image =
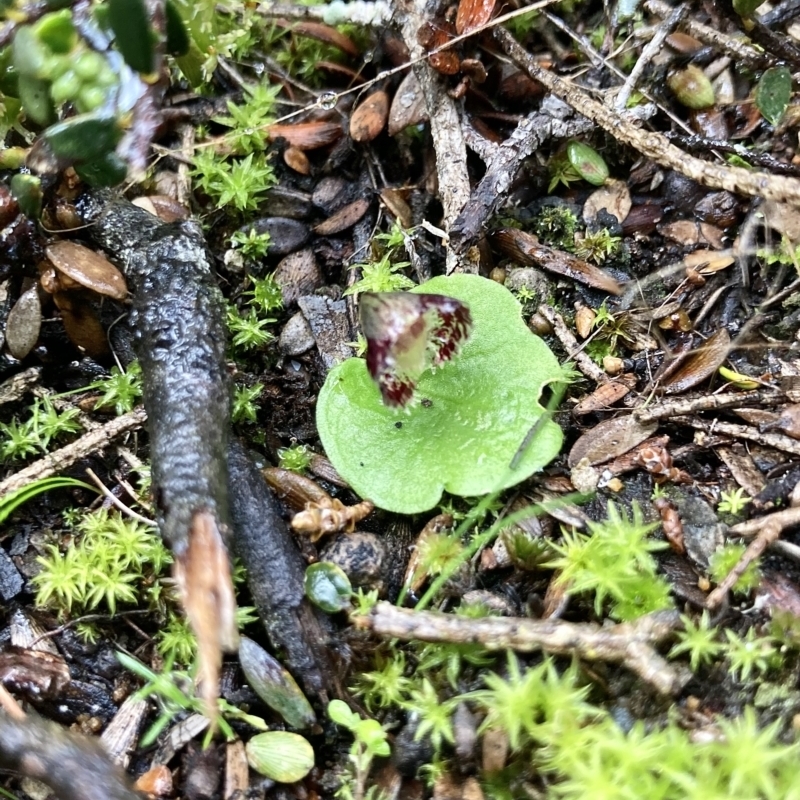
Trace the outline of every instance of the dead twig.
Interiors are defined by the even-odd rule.
[[[0,483],[0,498],[33,482],[61,472],[81,459],[104,449],[118,436],[140,428],[147,418],[144,408],[140,407],[88,432],[73,442],[47,455],[25,468],[10,476]]]
[[[730,36],[714,28],[689,18],[684,21],[681,26],[685,31],[703,43],[732,57],[736,62],[747,64],[750,68],[761,70],[776,64],[776,59],[752,47],[739,39]],[[662,0],[647,0],[644,5],[645,9],[651,13],[663,19],[667,18],[673,11],[673,7]]]
[[[729,592],[749,566],[771,545],[776,542],[783,528],[774,519],[768,521],[764,524],[756,537],[748,546],[737,563],[711,593],[706,598],[706,608],[714,610],[722,603]]]
[[[92,469],[87,469],[86,473],[102,494],[118,509],[127,516],[150,527],[157,528],[157,523],[153,520],[151,520],[139,514],[131,509],[123,503],[109,490]]]
[[[413,63],[413,68],[423,94],[430,119],[431,133],[436,159],[436,167],[438,179],[438,192],[443,208],[443,227],[448,233],[470,197],[470,184],[467,166],[467,153],[456,102],[448,95],[443,80],[424,59],[426,54],[417,36],[426,23],[425,0],[408,0],[397,5],[404,10],[401,31]],[[470,272],[477,272],[478,264],[459,263],[456,252],[448,247],[446,272],[450,274],[459,266]]]
[[[499,617],[472,619],[436,612],[421,612],[397,607],[387,602],[379,602],[369,616],[354,617],[353,622],[357,627],[369,629],[378,635],[406,640],[416,639],[429,642],[478,643],[491,650],[512,649],[522,652],[540,650],[559,655],[577,655],[582,658],[623,664],[663,695],[676,695],[685,683],[684,677],[657,653],[653,646],[671,637],[680,626],[680,616],[677,610],[656,612],[642,617],[634,622],[619,624],[605,628],[587,623],[574,623],[557,620],[537,620]]]
[[[587,355],[583,351],[581,346],[562,318],[552,307],[545,305],[540,305],[538,311],[553,327],[554,333],[566,350],[568,358],[575,361],[576,366],[585,376],[598,383],[605,383],[610,380],[609,376]]]
[[[638,422],[645,423],[666,419],[670,419],[677,415],[686,415],[704,411],[751,406],[767,406],[786,400],[785,395],[779,391],[769,390],[755,390],[714,395],[703,395],[691,397],[682,397],[671,400],[666,400],[656,405],[635,410],[634,415]]]
[[[696,417],[680,416],[675,416],[671,418],[674,423],[689,425],[694,428],[712,434],[723,434],[731,437],[755,442],[795,455],[800,455],[800,442],[785,435],[760,431],[754,427],[715,420],[704,420]]]
[[[732,192],[800,205],[800,180],[784,176],[777,176],[736,167],[711,164],[694,157],[674,146],[661,134],[640,129],[611,109],[589,97],[584,90],[544,69],[520,46],[509,32],[497,27],[492,34],[516,65],[526,72],[529,77],[545,85],[547,89],[605,130],[618,141],[628,145],[663,166],[673,169],[703,185]]]

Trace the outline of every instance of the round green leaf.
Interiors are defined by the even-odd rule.
[[[607,164],[599,153],[589,146],[581,142],[573,140],[567,144],[567,156],[570,163],[581,177],[592,185],[602,186],[609,177],[609,170]]]
[[[337,613],[348,608],[352,594],[352,588],[349,580],[341,568],[331,562],[319,562],[309,566],[305,571],[304,587],[307,597],[316,605],[327,613]]]
[[[773,125],[777,125],[782,118],[789,104],[791,98],[792,82],[792,76],[790,70],[785,67],[774,67],[766,70],[759,81],[755,93],[755,102],[763,117]]]
[[[310,772],[314,765],[314,751],[309,742],[303,737],[297,734],[280,731],[270,731],[253,736],[246,744],[246,755],[248,763],[252,769],[273,780],[282,783],[293,783],[302,779]]]
[[[458,358],[421,377],[416,394],[418,401],[407,411],[385,407],[362,359],[349,359],[331,370],[318,398],[317,425],[327,456],[356,492],[382,508],[399,513],[419,513],[437,505],[444,490],[459,496],[474,496],[515,485],[546,465],[559,451],[563,437],[560,428],[549,419],[543,422],[513,471],[510,465],[524,439],[545,411],[538,402],[544,385],[563,380],[564,372],[544,342],[529,331],[522,319],[520,305],[508,290],[496,282],[468,274],[435,278],[412,291],[451,296],[469,305],[475,327]]]
[[[69,162],[82,161],[94,161],[113,150],[122,134],[115,118],[98,113],[93,113],[76,116],[51,126],[41,135],[56,156]]]

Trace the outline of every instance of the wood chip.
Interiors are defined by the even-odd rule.
[[[621,223],[627,218],[632,206],[631,196],[626,182],[619,180],[609,180],[606,184],[600,187],[591,194],[585,202],[582,214],[584,222],[591,224],[595,222],[600,211],[604,210],[615,217]]]
[[[629,374],[620,376],[616,379],[600,384],[597,389],[578,403],[573,410],[574,415],[579,416],[610,408],[630,392],[636,382],[636,376]]]

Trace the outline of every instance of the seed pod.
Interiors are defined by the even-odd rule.
[[[306,570],[304,582],[304,587],[306,595],[313,603],[327,613],[336,613],[349,607],[352,594],[352,588],[349,580],[341,568],[328,562],[319,562],[309,566]]]
[[[287,670],[261,647],[249,638],[241,636],[239,650],[240,663],[248,683],[265,704],[281,715],[290,727],[300,729],[307,728],[314,724],[316,718],[308,701],[300,688]]]
[[[309,742],[303,737],[297,734],[280,731],[270,731],[253,736],[246,744],[247,761],[253,770],[279,783],[293,783],[303,779],[314,767],[314,752]]]
[[[681,104],[690,109],[698,110],[710,107],[715,103],[714,91],[710,80],[700,68],[690,64],[684,69],[671,72],[667,78],[667,85]]]

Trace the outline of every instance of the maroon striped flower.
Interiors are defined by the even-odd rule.
[[[470,333],[472,326],[472,318],[468,307],[456,299],[442,295],[399,292],[361,293],[359,312],[362,331],[367,341],[367,365],[369,373],[379,386],[384,403],[390,406],[406,406],[412,398],[418,380],[428,368],[434,368],[453,358]]]

